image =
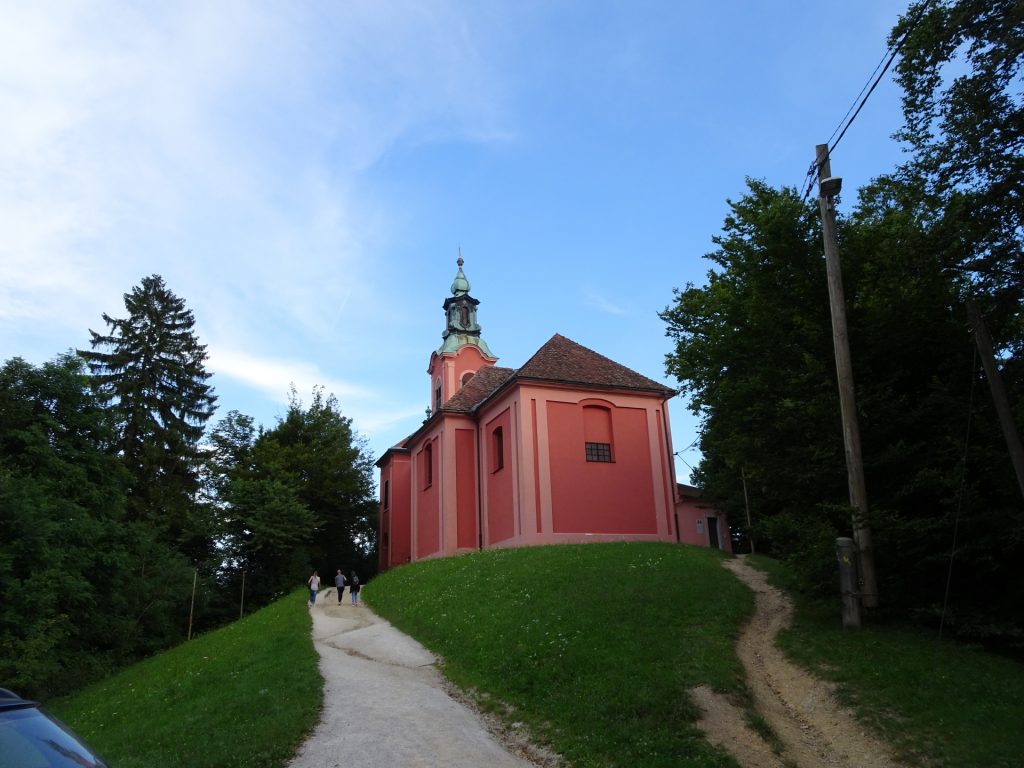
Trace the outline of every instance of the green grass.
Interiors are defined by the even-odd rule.
[[[318,720],[322,699],[322,683],[310,637],[310,619],[306,605],[307,592],[303,589],[229,626],[200,637],[133,666],[74,695],[51,703],[48,708],[70,725],[116,768],[227,768],[231,766],[266,768],[283,766]]]
[[[404,566],[374,580],[363,593],[374,608],[444,658],[446,675],[508,721],[525,723],[536,740],[548,745],[576,766],[735,766],[731,759],[709,746],[693,725],[697,713],[685,692],[700,683],[747,700],[742,671],[734,652],[735,638],[753,603],[751,593],[720,566],[721,554],[707,549],[661,544],[596,544],[492,551]],[[322,701],[322,684],[312,643],[304,589],[236,623],[152,658],[49,706],[118,768],[228,768],[278,768],[286,763],[317,721]],[[1024,664],[947,642],[908,627],[874,625],[858,632],[841,630],[838,605],[798,601],[794,625],[780,640],[790,657],[840,685],[840,695],[914,763],[948,768],[1021,766],[1024,743]],[[783,566],[766,558],[753,558],[780,585],[789,581]],[[767,725],[752,715],[751,723],[767,733]]]
[[[793,627],[780,635],[779,644],[792,659],[840,685],[839,696],[909,758],[923,764],[955,768],[1009,768],[1024,765],[1024,664],[948,641],[939,641],[936,633],[906,626],[871,625],[859,631],[842,630],[838,601],[827,604],[798,599]],[[782,565],[764,558],[756,558],[755,564],[767,570],[773,583],[785,584],[789,578]]]
[[[752,609],[752,595],[720,566],[721,555],[713,550],[674,545],[630,543],[497,550],[403,566],[376,579],[364,593],[374,610],[445,658],[444,672],[459,686],[474,693],[478,703],[502,714],[509,721],[525,722],[536,740],[553,748],[576,766],[734,766],[730,758],[708,746],[693,724],[698,714],[688,697],[686,689],[699,684],[745,696],[741,667],[733,651],[737,630]]]

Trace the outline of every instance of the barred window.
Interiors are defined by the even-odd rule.
[[[611,443],[586,442],[585,445],[586,461],[590,462],[612,462]]]

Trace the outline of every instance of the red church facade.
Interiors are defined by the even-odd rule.
[[[676,392],[560,335],[555,335],[519,369],[498,367],[475,322],[477,301],[470,296],[460,257],[458,274],[444,306],[447,322],[443,344],[429,359],[432,410],[422,427],[379,459],[381,500],[379,545],[381,571],[406,562],[485,548],[597,541],[649,540],[697,542],[693,530],[703,512],[686,506],[675,483],[667,402]],[[728,549],[728,526],[716,545]],[[711,511],[718,531],[725,521]]]

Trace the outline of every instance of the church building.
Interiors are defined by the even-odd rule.
[[[600,541],[681,541],[729,549],[728,527],[724,515],[700,505],[676,483],[667,403],[675,391],[556,333],[519,369],[501,367],[483,339],[477,317],[478,300],[471,296],[461,256],[450,296],[443,302],[446,323],[441,346],[431,354],[428,369],[431,407],[421,428],[380,457],[380,571],[411,561],[486,548]]]

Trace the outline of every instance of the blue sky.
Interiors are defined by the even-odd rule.
[[[377,455],[419,426],[429,402],[428,358],[441,342],[443,310],[460,246],[486,340],[502,366],[519,367],[556,331],[661,382],[670,345],[657,313],[672,301],[672,288],[705,281],[712,239],[748,175],[776,185],[801,183],[816,144],[826,141],[885,52],[886,36],[905,4],[897,2],[721,2],[480,1],[63,3],[0,1],[0,358],[40,363],[89,341],[88,329],[104,330],[101,313],[124,316],[123,294],[154,272],[193,310],[223,415],[235,408],[270,428],[284,412],[290,383],[308,400],[313,385],[325,386]],[[833,172],[844,177],[847,210],[856,187],[893,167],[902,154],[890,135],[900,126],[899,93],[887,76],[833,155]],[[680,452],[696,438],[697,422],[678,397],[671,405],[674,445]],[[677,466],[681,480],[700,456],[691,448]]]

